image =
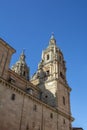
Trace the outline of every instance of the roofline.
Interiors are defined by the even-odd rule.
[[[9,47],[12,51],[12,53],[15,53],[17,51],[12,47],[5,41],[1,38],[0,39],[0,40],[4,46],[5,45],[9,50]]]
[[[83,130],[83,128],[79,127],[73,127],[73,130],[76,129],[78,130],[79,129]]]

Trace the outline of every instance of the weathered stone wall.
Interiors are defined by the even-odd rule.
[[[6,71],[8,71],[11,58],[12,54],[16,51],[6,43],[4,43],[6,42],[1,39],[0,40],[0,76],[4,77],[6,79],[8,75],[8,72]]]
[[[69,99],[70,101],[69,96],[69,89],[66,85],[65,87],[64,84],[63,84],[59,82],[58,81],[58,85],[56,86],[58,86],[57,90],[58,102],[58,108],[62,111],[68,114],[70,114],[70,104]]]
[[[58,117],[58,130],[72,130],[70,129],[71,125],[71,122],[65,117],[59,114]]]
[[[36,99],[32,96],[24,92],[12,85],[8,83],[3,80],[0,80],[0,129],[3,130],[25,130],[29,128],[31,130],[37,130],[42,129],[49,130],[50,127],[50,130],[57,130],[58,125],[57,122],[57,114],[56,110],[50,107],[46,104],[43,103],[37,99]],[[15,94],[15,97],[12,97],[13,94]]]
[[[23,100],[23,96],[15,91],[14,89],[10,88],[8,87],[10,86],[6,86],[2,84],[0,84],[0,129],[3,130],[19,130],[21,115],[22,106]],[[15,100],[12,100],[12,94],[15,94]]]

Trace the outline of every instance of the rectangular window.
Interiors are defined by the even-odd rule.
[[[37,110],[37,106],[36,103],[33,107],[33,110],[36,111]]]
[[[35,128],[35,122],[32,122],[32,127]]]
[[[65,105],[65,97],[63,95],[63,105]]]
[[[65,119],[63,119],[63,124],[65,124]]]
[[[64,76],[62,72],[60,72],[60,75],[63,80],[64,78]]]
[[[15,100],[15,94],[12,94],[11,97],[12,100]]]

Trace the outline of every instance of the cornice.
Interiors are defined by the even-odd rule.
[[[15,79],[15,77],[19,79],[19,80],[25,82],[23,83],[27,83],[25,84],[28,85],[39,91],[41,90],[36,86],[32,84],[34,83],[32,83],[21,76],[16,73],[10,69],[9,70],[9,74],[13,74],[9,76],[13,76],[12,75],[14,76]]]
[[[1,38],[0,39],[1,43],[6,47],[9,49],[11,49],[14,54],[15,52],[17,51],[6,42]]]
[[[58,79],[57,80],[70,91],[72,90],[70,86],[69,88],[69,85],[66,83],[64,83]]]
[[[46,104],[37,98],[36,98],[32,95],[27,93],[23,90],[12,84],[8,82],[0,77],[0,84],[3,84],[4,86],[10,88],[8,89],[12,89],[22,95],[24,95],[28,97],[34,101],[35,101],[40,104],[43,105],[51,110],[54,110],[52,111],[57,112],[55,108],[52,107],[47,104]]]
[[[65,117],[71,121],[74,121],[74,119],[71,115],[67,113],[67,114],[58,109],[57,110],[58,114],[59,114]]]
[[[75,119],[72,117],[70,117],[72,116],[63,112],[57,108],[54,108],[47,104],[43,102],[37,98],[36,98],[32,95],[27,93],[23,90],[12,84],[8,82],[4,79],[0,77],[0,84],[2,84],[6,87],[8,87],[8,88],[13,90],[24,96],[26,96],[32,100],[40,104],[41,105],[42,105],[47,108],[57,113],[58,114],[62,115],[63,116],[72,121]]]

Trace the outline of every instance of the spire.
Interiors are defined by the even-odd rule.
[[[22,61],[25,61],[26,55],[25,57],[24,51],[26,50],[23,49],[19,59]]]
[[[25,49],[23,49],[21,54],[24,55],[26,54],[24,54],[25,50]]]
[[[56,41],[54,35],[54,33],[52,33],[49,43],[49,45],[56,45]]]

